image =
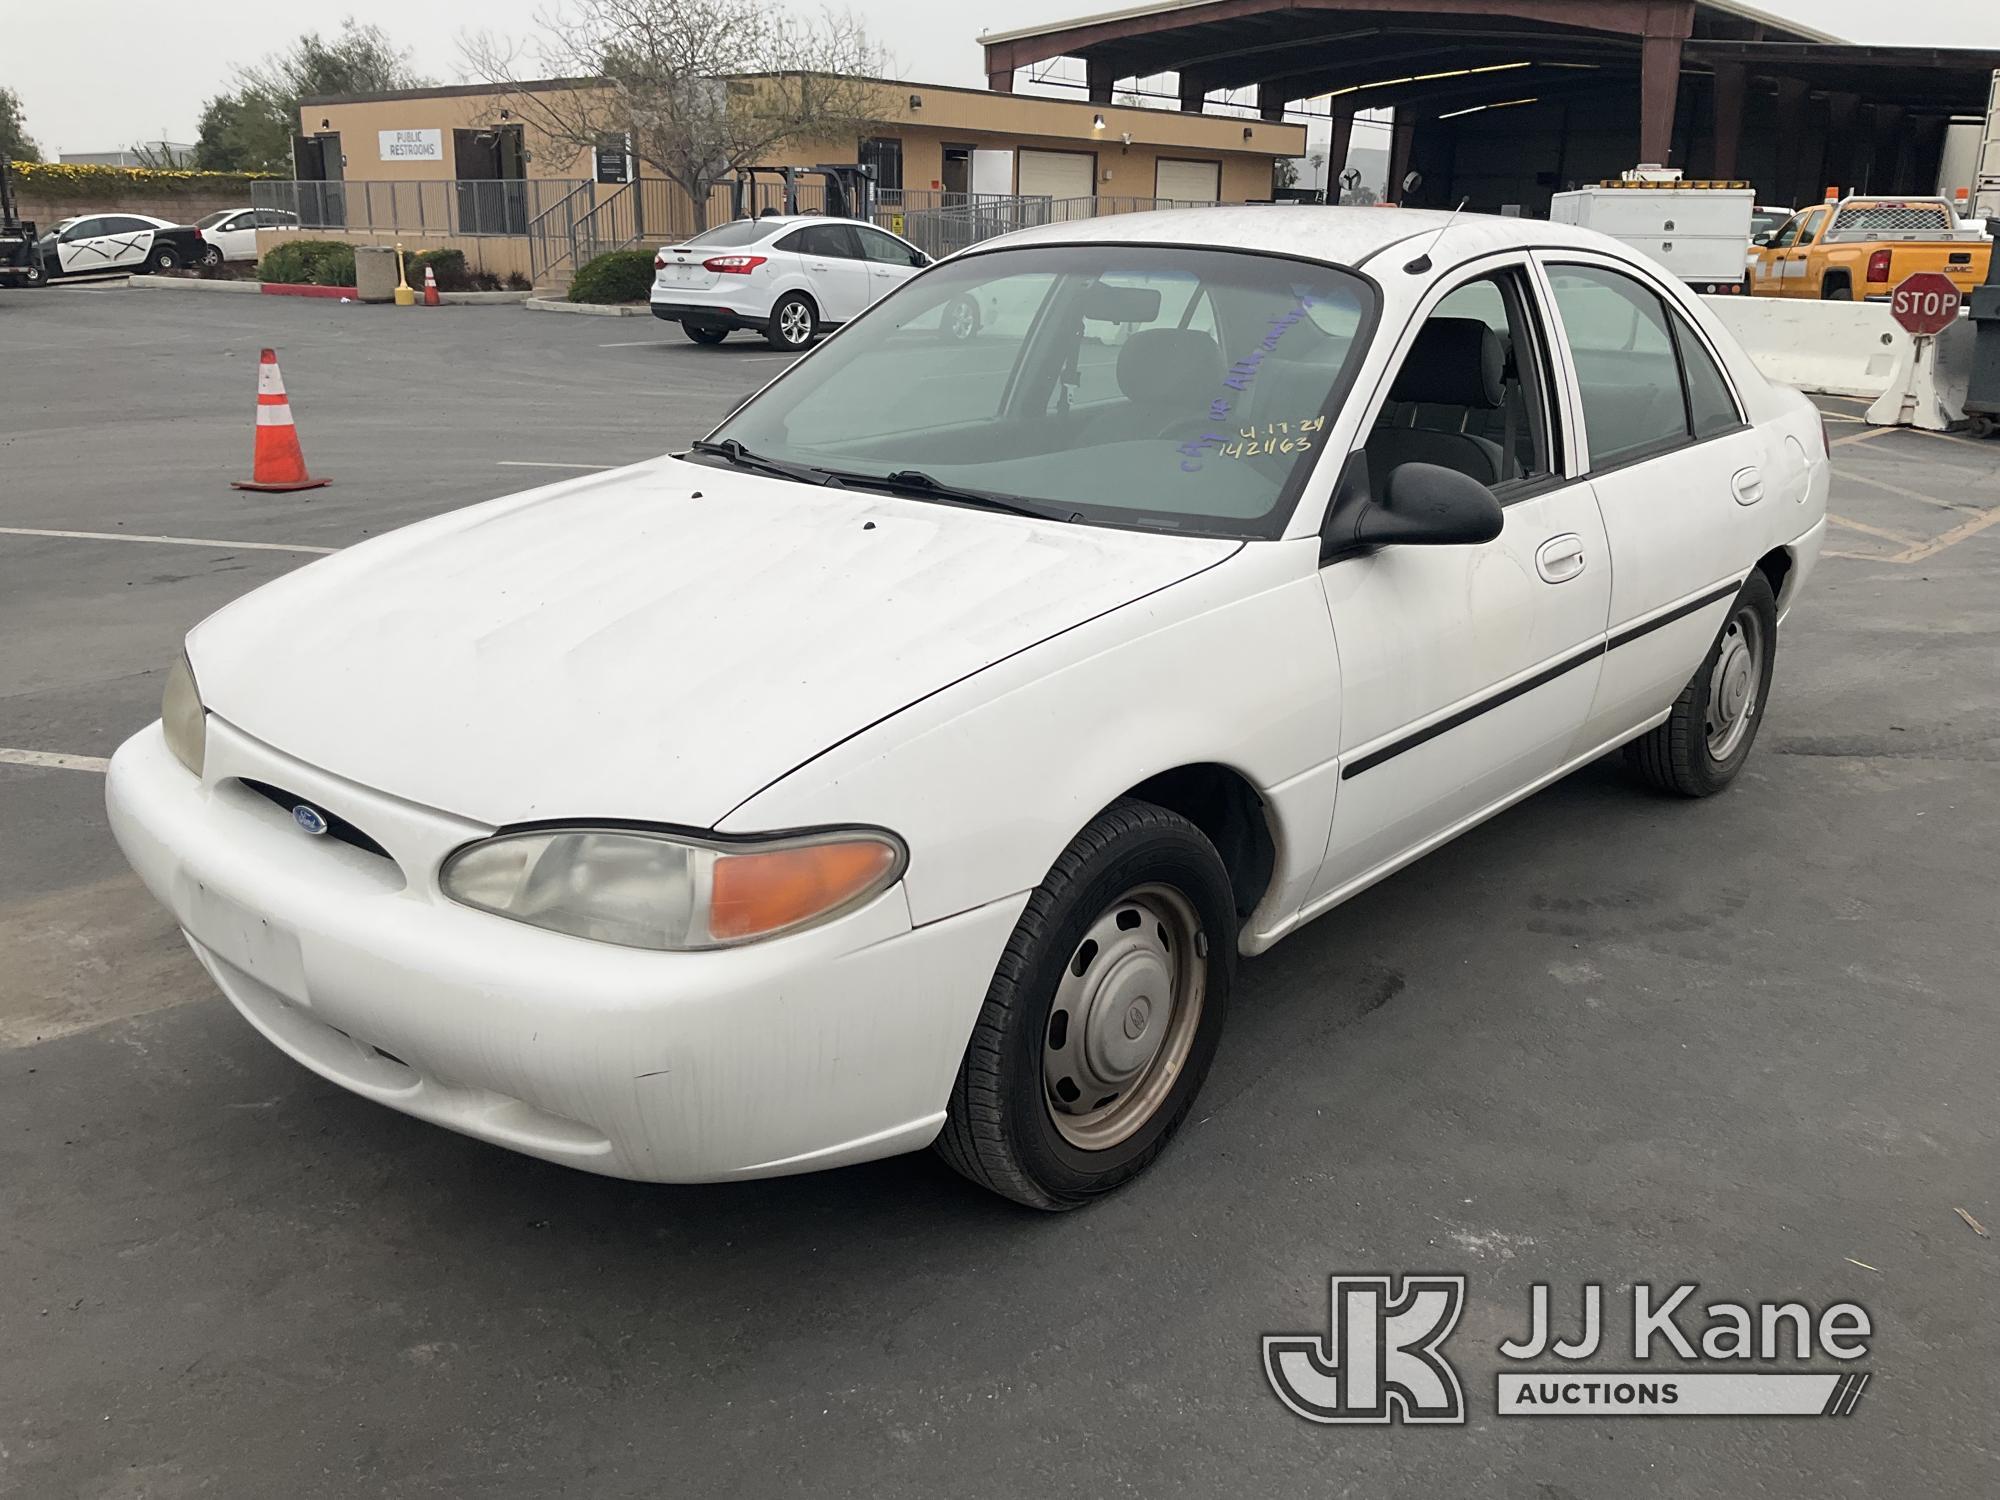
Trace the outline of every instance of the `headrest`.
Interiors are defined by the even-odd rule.
[[[1498,410],[1504,403],[1505,350],[1500,338],[1487,324],[1477,319],[1433,317],[1424,325],[1390,392],[1390,399],[1398,402]]]
[[[1221,352],[1213,336],[1202,330],[1159,328],[1133,332],[1119,351],[1116,377],[1123,394],[1132,401],[1149,404],[1184,403],[1192,416],[1203,415],[1218,392],[1225,372]]]

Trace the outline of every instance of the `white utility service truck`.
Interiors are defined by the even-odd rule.
[[[1550,217],[1553,222],[1577,225],[1610,235],[1657,261],[1672,274],[1705,294],[1734,295],[1744,291],[1746,253],[1751,241],[1755,193],[1748,181],[1689,181],[1680,170],[1644,164],[1614,180],[1554,195]]]

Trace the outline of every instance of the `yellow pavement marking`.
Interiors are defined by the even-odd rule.
[[[1830,513],[1827,517],[1829,524],[1896,543],[1906,548],[1912,548],[1925,545],[1924,539],[1858,522]]]
[[[1979,511],[1980,507],[1943,499],[1874,477],[1836,468],[1835,472],[1844,480],[1851,480],[1875,487],[1907,498],[1949,509]]]
[[[1920,436],[1983,449],[1989,448],[1987,441],[1913,427],[1908,430]],[[2000,455],[2000,450],[1988,450]]]
[[[13,764],[37,767],[69,769],[102,774],[108,770],[109,759],[53,752],[0,748],[0,764]]]
[[[1926,543],[1921,543],[1889,560],[1899,563],[1910,564],[1926,560],[1986,529],[2000,523],[2000,507],[1995,507]]]
[[[129,533],[117,533],[0,526],[0,535],[63,539],[128,542],[224,549],[234,551],[250,550],[323,555],[335,552],[337,548],[299,544],[286,544]]]
[[[1900,429],[1885,427],[1872,427],[1867,431],[1832,440],[1831,446],[1838,447],[1872,440],[1886,434]]]

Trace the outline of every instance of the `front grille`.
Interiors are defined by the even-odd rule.
[[[317,802],[266,782],[245,777],[239,779],[243,786],[270,801],[290,815],[300,806],[309,807],[327,823],[326,836],[385,860],[393,860],[388,850],[363,830]]]

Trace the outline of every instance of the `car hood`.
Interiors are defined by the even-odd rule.
[[[352,547],[243,597],[192,632],[187,649],[206,705],[239,729],[316,767],[401,798],[493,825],[549,818],[617,817],[709,828],[745,799],[835,743],[945,686],[1075,625],[1193,575],[1230,555],[1240,543],[1054,523],[852,491],[830,490],[665,459],[457,511]]]

